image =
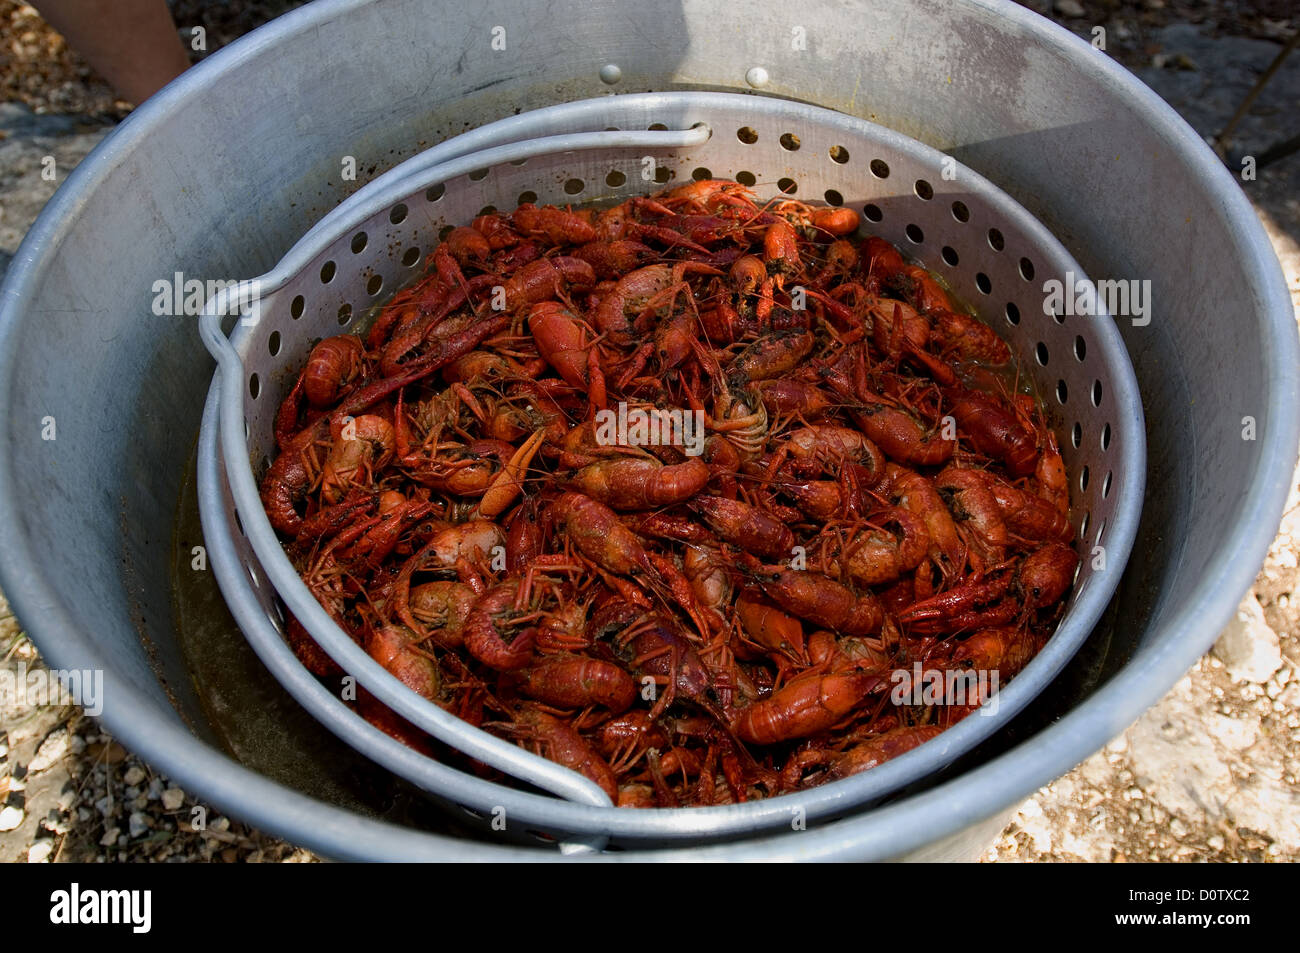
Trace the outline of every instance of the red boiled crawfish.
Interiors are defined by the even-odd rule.
[[[848,776],[909,750],[972,711],[985,697],[923,705],[890,693],[897,671],[997,671],[1003,684],[1027,665],[1055,629],[1076,567],[1066,474],[1056,442],[1036,400],[1022,391],[1005,342],[949,296],[941,282],[879,238],[858,239],[858,213],[786,200],[763,204],[736,182],[705,180],[603,209],[524,205],[454,229],[429,257],[424,276],[385,305],[364,337],[341,335],[316,344],[275,420],[279,453],[262,478],[262,500],[293,561],[322,605],[375,659],[417,693],[460,717],[584,773],[624,806],[691,806],[741,802]],[[370,722],[419,750],[470,766],[363,693],[357,708]],[[342,675],[293,619],[290,644],[319,678]]]

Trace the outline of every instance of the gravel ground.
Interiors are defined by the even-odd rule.
[[[1219,642],[1158,705],[1099,753],[1025,802],[984,861],[1300,860],[1300,601],[1300,471],[1283,524],[1255,585]],[[96,721],[74,707],[29,706],[0,687],[0,861],[311,861],[313,855],[221,816],[214,816],[104,733]],[[1292,0],[1186,2],[1182,0],[1040,0],[1027,4],[1091,40],[1095,25],[1106,27],[1107,50],[1161,94],[1207,138],[1219,129],[1300,21]],[[56,184],[41,178],[42,158],[53,154],[62,178],[128,110],[25,4],[0,0],[0,120],[0,274]],[[1300,316],[1300,155],[1265,168],[1245,187],[1280,257]],[[1300,97],[1300,57],[1297,52],[1239,125],[1230,154],[1235,162],[1293,134]],[[297,3],[177,0],[171,4],[183,36],[193,24],[207,27],[209,52]],[[28,672],[40,669],[41,660],[0,597],[0,658],[4,668]]]

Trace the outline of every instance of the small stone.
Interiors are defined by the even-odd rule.
[[[0,809],[0,832],[5,832],[15,830],[22,822],[26,812],[21,808],[11,805],[7,805],[2,809]]]
[[[213,831],[224,833],[229,829],[230,823],[229,819],[224,816],[219,816],[210,823],[209,828]]]
[[[1173,818],[1169,824],[1169,831],[1176,839],[1181,840],[1189,832],[1186,826],[1179,818]]]
[[[46,862],[52,853],[54,848],[54,842],[50,839],[41,839],[34,842],[28,850],[27,857],[27,863],[41,863]]]
[[[147,776],[143,768],[137,765],[133,765],[125,772],[123,780],[128,787],[137,787]],[[133,797],[136,795],[129,795]]]
[[[174,787],[166,789],[162,792],[161,797],[164,808],[168,810],[176,810],[180,808],[184,801],[184,791],[178,788]]]
[[[60,728],[49,735],[43,740],[28,767],[29,773],[36,773],[44,771],[60,760],[68,753],[69,734],[65,728]]]
[[[107,817],[113,812],[114,806],[114,801],[108,794],[95,801],[95,806],[101,815]]]
[[[1221,633],[1212,650],[1215,656],[1221,660],[1234,680],[1255,683],[1265,683],[1282,665],[1279,637],[1267,624],[1257,598],[1252,590],[1240,604],[1235,617]]]
[[[148,831],[150,827],[150,819],[144,814],[136,810],[129,815],[129,833],[131,838],[138,838],[144,836]]]
[[[146,793],[148,800],[153,801],[158,801],[163,792],[163,780],[156,776],[151,778]]]
[[[85,740],[81,735],[73,734],[69,740],[69,750],[73,755],[78,755],[84,752],[87,746]]]
[[[1222,851],[1225,845],[1224,837],[1216,834],[1207,838],[1207,846],[1214,851]]]
[[[100,846],[111,847],[116,843],[119,836],[120,831],[117,826],[108,827],[99,841]]]
[[[1079,0],[1055,0],[1054,8],[1057,13],[1063,16],[1071,18],[1081,18],[1085,16],[1085,10]]]

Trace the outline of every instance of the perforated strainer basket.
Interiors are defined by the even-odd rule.
[[[614,843],[678,843],[732,837],[857,811],[951,762],[1000,729],[1054,678],[1091,631],[1117,586],[1136,533],[1145,476],[1143,420],[1136,380],[1111,318],[1045,313],[1044,282],[1084,280],[1082,268],[1043,226],[991,183],[932,148],[860,119],[800,103],[733,94],[683,92],[616,96],[551,107],[487,125],[422,153],[368,184],[318,223],[264,276],[214,296],[201,319],[202,339],[220,363],[202,419],[198,465],[200,510],[210,558],[225,599],[253,647],[287,690],[331,731],[376,762],[475,818],[507,818],[507,827],[588,849]],[[350,328],[387,295],[411,281],[446,226],[467,223],[488,206],[507,210],[522,202],[575,204],[648,192],[693,178],[737,178],[766,200],[783,192],[803,201],[846,205],[863,213],[865,226],[939,274],[1004,337],[1050,409],[1068,470],[1081,565],[1062,623],[1043,651],[998,694],[996,710],[966,718],[928,743],[865,773],[797,793],[739,805],[675,809],[618,809],[587,779],[457,719],[409,690],[358,647],[317,604],[284,553],[261,507],[256,480],[274,454],[273,421],[278,408],[314,341]],[[302,667],[284,641],[282,601],[330,656],[386,705],[436,738],[546,793],[487,782],[418,754],[368,724]],[[222,329],[241,292],[257,301],[227,339]]]

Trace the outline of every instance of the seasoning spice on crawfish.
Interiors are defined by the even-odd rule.
[[[858,213],[782,200],[761,204],[738,183],[709,179],[601,210],[527,205],[453,229],[430,257],[426,276],[387,303],[364,338],[343,335],[319,341],[276,417],[277,456],[262,479],[262,501],[303,579],[333,618],[408,688],[470,722],[584,773],[625,806],[690,806],[747,801],[845,777],[912,749],[978,708],[983,696],[922,705],[890,694],[893,673],[993,671],[1003,685],[1034,658],[1059,621],[1076,567],[1067,478],[1056,442],[1035,399],[1019,390],[1009,348],[989,327],[957,306],[939,281],[878,237],[857,240]],[[627,445],[602,424],[612,418],[703,420],[701,440]],[[362,692],[357,710],[382,730],[430,755],[469,765]],[[311,672],[326,680],[342,674],[293,619],[290,644]]]

